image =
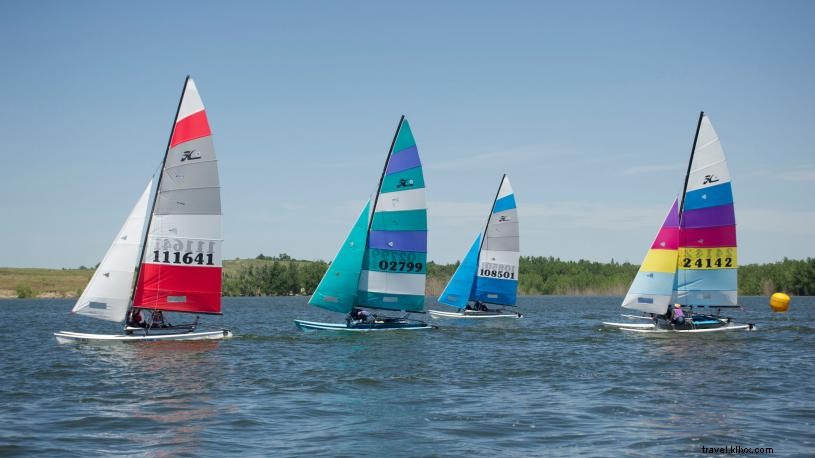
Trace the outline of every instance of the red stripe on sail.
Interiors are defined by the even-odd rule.
[[[222,267],[199,267],[141,263],[141,272],[134,297],[134,306],[143,308],[196,313],[221,313],[221,301]]]
[[[211,133],[205,110],[201,110],[178,121],[176,124],[170,144],[173,147],[181,143],[203,137],[211,135]]]

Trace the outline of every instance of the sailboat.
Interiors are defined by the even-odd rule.
[[[226,330],[196,332],[198,316],[193,323],[171,325],[164,316],[164,312],[178,312],[190,314],[221,314],[222,243],[220,190],[217,162],[212,144],[211,132],[204,107],[193,80],[188,76],[185,81],[171,133],[156,183],[150,180],[71,312],[102,320],[121,323],[128,319],[122,334],[93,334],[61,331],[54,334],[59,343],[83,341],[149,341],[220,339],[232,337],[232,331]],[[151,314],[147,320],[141,317],[142,312]]]
[[[757,329],[753,323],[740,324],[721,314],[722,309],[738,307],[736,224],[730,175],[719,139],[708,117],[702,112],[699,119],[681,196],[674,202],[665,220],[622,303],[622,307],[639,311],[647,315],[623,315],[632,320],[646,321],[603,324],[634,332],[684,332],[691,333]],[[684,324],[675,324],[671,319],[671,303],[676,308],[682,308],[685,316]],[[694,312],[694,309],[711,309],[710,313]]]
[[[507,176],[503,175],[485,227],[476,237],[464,258],[440,296],[438,302],[459,309],[455,312],[428,310],[432,318],[459,318],[476,319],[499,318],[522,318],[522,313],[507,311],[501,308],[491,309],[486,305],[512,306],[516,305],[519,267],[519,228],[515,196]]]
[[[328,323],[294,320],[298,328],[305,331],[321,330],[357,332],[432,329],[425,322],[409,318],[409,313],[423,313],[427,264],[427,218],[424,177],[416,143],[407,120],[402,116],[397,127],[374,198],[366,203],[351,230],[308,303],[330,311],[346,314],[346,323]],[[403,312],[399,317],[378,316],[368,309]]]

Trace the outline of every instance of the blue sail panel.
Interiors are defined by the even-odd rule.
[[[332,311],[344,313],[350,312],[357,298],[357,286],[359,281],[366,244],[368,223],[371,203],[368,201],[332,263],[329,267],[308,303]]]
[[[517,291],[518,281],[478,276],[476,279],[476,286],[470,299],[493,304],[506,305],[515,305],[517,298]]]
[[[470,297],[475,278],[478,261],[479,248],[481,244],[481,234],[479,233],[472,245],[440,296],[438,302],[462,309],[465,308]]]

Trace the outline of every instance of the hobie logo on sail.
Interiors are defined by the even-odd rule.
[[[399,179],[399,183],[397,186],[397,188],[409,187],[413,187],[414,185],[414,180],[412,179]]]
[[[202,155],[199,150],[190,150],[182,152],[182,157],[180,161],[183,162],[187,160],[192,160],[199,159],[203,156]]]
[[[706,175],[704,178],[703,185],[717,182],[720,180],[714,175]]]

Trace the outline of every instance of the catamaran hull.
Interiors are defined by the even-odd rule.
[[[655,325],[652,323],[624,323],[606,322],[601,323],[606,326],[619,328],[638,329],[654,329]]]
[[[293,320],[298,328],[304,331],[328,331],[351,332],[391,331],[400,330],[418,330],[433,329],[433,326],[421,322],[393,323],[384,323],[358,324],[351,326],[341,323],[328,323],[314,322],[299,320]]]
[[[141,342],[204,340],[218,340],[232,338],[233,334],[230,330],[224,329],[219,331],[193,332],[170,334],[142,335],[120,335],[79,333],[67,331],[61,331],[53,334],[60,344],[75,343],[102,343],[125,342]]]
[[[688,329],[676,329],[660,328],[652,323],[623,323],[603,322],[603,325],[616,328],[621,330],[633,332],[648,333],[695,333],[712,332],[735,331],[753,331],[758,328],[753,324],[728,323],[724,321],[722,326]]]
[[[428,312],[432,318],[437,319],[481,319],[504,318],[522,318],[523,316],[521,313],[507,312],[502,311],[498,312],[469,311],[459,312],[450,312],[434,310],[428,310]]]
[[[724,326],[708,328],[694,329],[665,329],[654,327],[648,329],[644,328],[622,327],[619,329],[626,331],[644,333],[705,333],[714,332],[737,331],[754,331],[758,328],[753,324],[742,324],[730,323]]]

